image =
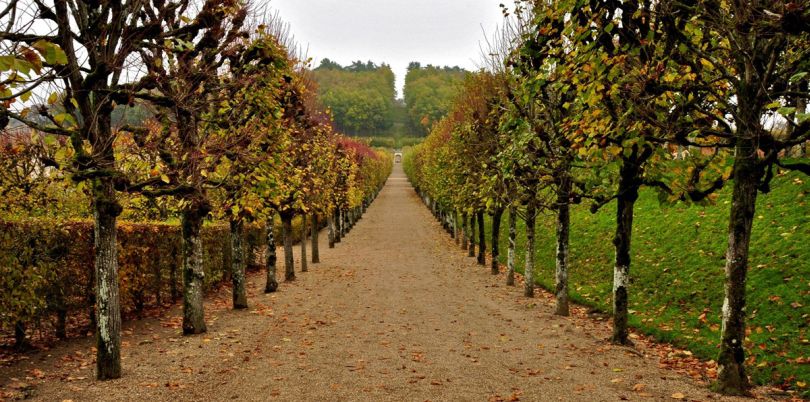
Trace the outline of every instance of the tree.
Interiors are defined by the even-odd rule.
[[[810,140],[810,121],[806,106],[809,93],[798,88],[805,86],[810,63],[810,8],[806,3],[772,1],[736,2],[701,1],[691,4],[668,1],[660,5],[667,12],[662,24],[663,35],[669,46],[661,59],[672,72],[688,72],[671,84],[662,84],[655,100],[670,99],[680,113],[676,121],[707,121],[706,126],[676,130],[677,142],[683,145],[710,149],[721,147],[733,150],[733,168],[730,173],[733,184],[725,268],[726,273],[717,386],[720,391],[729,394],[746,394],[750,386],[745,370],[745,328],[746,280],[751,232],[758,193],[770,191],[770,182],[778,169],[797,170],[810,175],[810,164],[786,160],[785,155],[794,146],[805,144]],[[781,133],[773,128],[778,121],[790,128]]]

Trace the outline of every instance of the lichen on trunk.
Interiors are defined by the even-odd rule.
[[[614,279],[613,286],[613,333],[610,341],[615,344],[625,345],[633,343],[628,339],[628,290],[630,282],[631,246],[631,240],[634,209],[634,205],[638,197],[638,189],[637,180],[641,172],[638,166],[626,161],[621,170],[621,176],[619,184],[617,202],[616,230],[613,242],[615,250]]]
[[[266,265],[267,273],[265,293],[270,293],[275,292],[278,288],[278,282],[276,276],[276,266],[277,262],[276,245],[274,235],[274,219],[271,215],[266,222],[266,241],[265,245],[266,249]]]
[[[484,266],[486,262],[485,260],[486,246],[486,234],[484,226],[485,224],[484,217],[484,213],[482,210],[477,212],[478,234],[478,245],[477,264]]]
[[[105,179],[96,179],[93,185],[94,201],[94,243],[95,247],[96,343],[97,352],[96,365],[96,378],[101,380],[121,378],[121,323],[119,294],[117,250],[117,232],[116,225],[117,217],[122,210],[115,197],[115,192],[111,180]]]
[[[463,250],[467,250],[469,246],[469,231],[467,222],[468,222],[466,213],[462,213],[461,216],[462,229],[461,227],[462,233],[461,246]]]
[[[492,223],[492,233],[491,270],[491,274],[496,275],[500,273],[498,260],[499,256],[499,246],[500,228],[501,220],[503,213],[503,208],[498,208],[493,212]]]
[[[527,207],[526,214],[526,254],[524,270],[524,297],[534,297],[534,262],[535,240],[536,208],[533,201],[530,201]]]
[[[328,247],[331,249],[335,247],[335,242],[336,236],[334,220],[334,219],[331,213],[327,218],[328,238]]]
[[[570,217],[570,203],[569,199],[571,184],[569,180],[563,180],[558,189],[557,200],[556,251],[555,291],[556,299],[555,315],[569,316],[568,273],[569,249]]]
[[[734,184],[728,232],[728,246],[726,254],[725,275],[725,291],[722,316],[720,353],[718,359],[718,375],[716,387],[719,391],[727,394],[746,395],[750,386],[745,370],[745,352],[744,348],[745,330],[746,279],[747,275],[749,249],[759,183],[764,173],[757,161],[756,152],[757,146],[749,139],[743,139],[737,144],[734,171]]]
[[[230,224],[231,262],[232,298],[234,309],[244,309],[248,307],[245,285],[245,257],[243,227],[243,221],[240,219],[231,219]]]
[[[474,212],[470,214],[469,226],[470,228],[470,233],[468,253],[468,257],[476,257],[475,251],[476,241],[476,215]]]
[[[183,255],[184,259],[183,268],[183,279],[184,283],[183,296],[183,333],[187,335],[207,332],[204,316],[203,298],[204,294],[203,283],[204,278],[202,241],[200,235],[203,217],[208,213],[207,209],[196,202],[192,202],[193,206],[183,212],[182,219]]]
[[[508,243],[507,266],[507,275],[506,284],[509,286],[515,286],[515,263],[516,243],[517,229],[516,231],[517,215],[517,209],[513,206],[509,207],[508,234]]]

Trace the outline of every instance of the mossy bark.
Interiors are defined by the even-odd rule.
[[[243,221],[239,219],[230,220],[231,267],[232,293],[233,309],[244,309],[248,307],[245,283],[245,252],[243,228]]]
[[[266,267],[267,271],[265,293],[271,293],[276,291],[279,285],[276,276],[276,267],[277,261],[276,246],[274,232],[274,222],[273,217],[269,217],[266,223],[266,241],[265,245],[266,249]]]

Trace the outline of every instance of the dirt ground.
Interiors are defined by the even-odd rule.
[[[106,382],[93,381],[92,339],[72,340],[0,371],[0,386],[9,395],[26,395],[35,400],[109,401],[124,400],[176,401],[224,400],[349,401],[471,401],[504,400],[536,401],[695,400],[736,400],[717,395],[684,375],[664,367],[658,356],[640,344],[635,350],[608,345],[608,324],[576,314],[568,319],[551,315],[553,302],[546,294],[533,299],[523,298],[520,289],[504,286],[504,276],[493,276],[458,248],[423,207],[398,165],[383,192],[350,234],[334,249],[328,249],[322,232],[321,264],[314,264],[293,283],[282,283],[279,292],[265,296],[263,274],[252,274],[249,283],[249,311],[229,310],[229,288],[207,299],[209,333],[185,338],[180,335],[180,309],[171,310],[161,319],[147,319],[125,325],[123,354],[124,378]]]

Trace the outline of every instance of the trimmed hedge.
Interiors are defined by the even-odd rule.
[[[35,331],[43,337],[66,337],[68,330],[80,330],[82,334],[93,320],[94,296],[94,268],[93,223],[88,221],[55,222],[42,220],[0,221],[0,344],[6,344],[17,338],[16,342],[22,342],[25,332]],[[182,298],[182,239],[179,225],[156,223],[120,223],[118,228],[120,301],[122,315],[125,319],[137,315],[146,308],[158,306]],[[202,232],[204,252],[205,288],[211,289],[230,279],[230,251],[229,226],[225,223],[213,223],[204,227]],[[249,268],[263,267],[263,261],[259,259],[266,236],[263,226],[247,225],[245,231]],[[297,242],[301,237],[300,219],[294,222],[293,239]],[[280,224],[276,224],[276,238],[281,239]]]

